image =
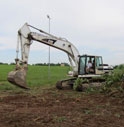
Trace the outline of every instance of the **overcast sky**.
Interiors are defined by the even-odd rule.
[[[0,0],[0,11],[1,15],[0,16],[0,62],[13,62],[16,56],[17,30],[26,22],[32,25],[48,32],[49,28],[48,27],[48,21],[47,14],[49,14],[51,18],[51,34],[59,37],[63,37],[67,39],[75,45],[81,54],[87,54],[98,55],[103,56],[104,63],[107,63],[111,65],[120,64],[124,63],[124,4],[124,0],[19,0]],[[48,62],[48,46],[41,44],[37,42],[34,42],[31,47],[29,62],[33,63],[38,62]],[[56,60],[64,62],[65,55],[64,53],[54,49],[51,49],[51,57],[53,57],[52,62],[56,61]],[[59,59],[61,55],[61,61]]]

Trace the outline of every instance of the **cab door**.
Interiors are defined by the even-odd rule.
[[[86,64],[86,56],[80,56],[79,61],[79,66],[78,71],[79,75],[83,75],[87,72],[85,72]]]
[[[88,55],[83,55],[83,56],[80,56],[80,59],[79,59],[79,69],[78,70],[79,75],[84,75],[87,74],[86,69],[87,68],[88,61],[91,61],[92,64],[92,68],[91,68],[93,71],[88,74],[95,74],[95,66],[93,66],[95,64],[94,62],[95,62],[95,56],[88,56]],[[94,64],[93,64],[94,63]]]
[[[95,59],[95,66],[96,64],[95,69],[96,74],[103,74],[104,73],[103,70],[103,61],[101,56],[96,56]]]

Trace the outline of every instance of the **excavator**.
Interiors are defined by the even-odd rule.
[[[18,30],[18,36],[17,47],[16,51],[17,55],[15,61],[16,65],[14,70],[8,73],[7,80],[11,83],[19,87],[26,89],[28,89],[26,82],[26,77],[28,69],[28,62],[30,47],[34,40],[35,41],[36,41],[63,51],[67,54],[70,64],[70,65],[72,69],[71,78],[59,81],[55,84],[58,89],[62,89],[62,86],[63,82],[69,81],[70,82],[74,82],[78,77],[81,78],[91,78],[96,76],[100,76],[105,73],[103,67],[103,61],[101,56],[87,55],[80,55],[79,52],[75,46],[65,38],[57,37],[53,35],[26,23]],[[91,72],[87,72],[87,65],[88,61],[90,61],[94,63],[94,67],[93,67]],[[18,58],[19,49],[20,51],[21,49],[21,59]],[[38,32],[32,32],[31,29],[32,29]],[[20,48],[19,47],[20,45]]]

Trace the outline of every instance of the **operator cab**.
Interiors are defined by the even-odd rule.
[[[78,77],[90,77],[93,76],[91,77],[95,76],[99,76],[104,73],[103,68],[103,61],[101,56],[97,56],[87,55],[81,55],[83,56],[79,56],[79,64],[78,73]],[[87,67],[89,61],[91,62],[92,68],[91,66],[88,72],[87,71]]]

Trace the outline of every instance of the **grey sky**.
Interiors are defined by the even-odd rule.
[[[5,62],[4,61],[8,62],[12,61],[15,57],[15,52],[17,37],[17,32],[20,27],[26,22],[32,25],[42,29],[48,32],[48,20],[46,16],[48,13],[51,18],[51,33],[57,36],[64,37],[73,43],[77,48],[81,54],[88,54],[99,55],[103,56],[105,63],[114,64],[119,64],[123,63],[124,53],[124,1],[122,0],[23,0],[19,1],[15,0],[0,0],[0,14],[1,12],[0,21],[0,55],[0,61]],[[31,48],[31,52],[32,56],[37,56],[37,53],[41,52],[41,59],[43,54],[48,52],[48,47],[37,43],[34,43]],[[52,55],[57,52],[59,52],[58,50],[52,49]],[[30,57],[31,62],[36,59]],[[6,59],[5,54],[9,54]],[[63,55],[62,51],[59,53]]]

